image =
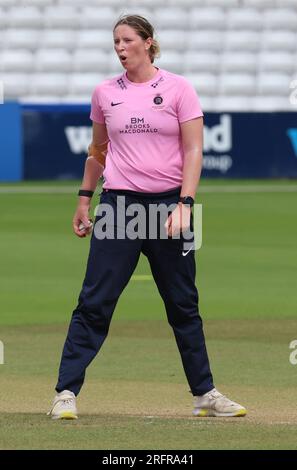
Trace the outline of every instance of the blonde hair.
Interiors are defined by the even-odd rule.
[[[148,51],[150,58],[152,64],[155,58],[160,56],[160,47],[158,41],[154,37],[154,29],[147,19],[139,15],[122,15],[119,19],[115,25],[113,31],[120,25],[127,25],[134,29],[137,34],[144,40],[148,39],[150,36],[152,39],[152,43]]]

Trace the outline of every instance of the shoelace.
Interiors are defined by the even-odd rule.
[[[74,399],[70,397],[71,398],[64,398],[66,399],[61,398],[54,403],[51,409],[47,414],[48,415],[50,415],[52,412],[54,408],[57,404],[62,402],[62,403],[66,405],[66,407],[71,407],[74,401]]]
[[[224,395],[217,391],[213,391],[215,392],[209,392],[208,395],[210,398],[216,399],[223,398],[225,399],[226,397]]]
[[[227,402],[229,406],[234,405],[235,405],[235,403],[224,395],[217,391],[213,392],[208,394],[211,399],[223,401]]]
[[[236,406],[236,403],[231,400],[224,395],[217,391],[210,393],[211,398],[225,401],[226,403],[227,401],[228,406]]]
[[[67,406],[69,406],[73,404],[73,398],[68,398],[59,400],[60,401]]]

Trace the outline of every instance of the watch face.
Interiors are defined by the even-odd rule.
[[[191,208],[194,204],[194,199],[192,197],[188,196],[184,197],[181,197],[180,200],[183,204],[187,204],[191,206]]]

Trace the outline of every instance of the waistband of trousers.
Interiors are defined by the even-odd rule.
[[[139,192],[130,190],[120,189],[103,189],[102,192],[103,194],[110,193],[121,195],[132,196],[140,198],[155,199],[160,199],[173,196],[176,195],[180,195],[181,190],[181,186],[164,192],[153,193],[149,192]]]

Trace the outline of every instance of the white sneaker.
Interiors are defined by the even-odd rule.
[[[212,390],[201,396],[194,396],[194,408],[193,413],[195,416],[204,417],[210,416],[219,417],[240,417],[245,416],[247,412],[245,408],[241,405],[237,403],[232,401],[223,395],[214,388]]]
[[[46,414],[52,417],[52,419],[78,419],[77,413],[76,402],[76,398],[73,392],[65,390],[55,396],[51,410]]]

